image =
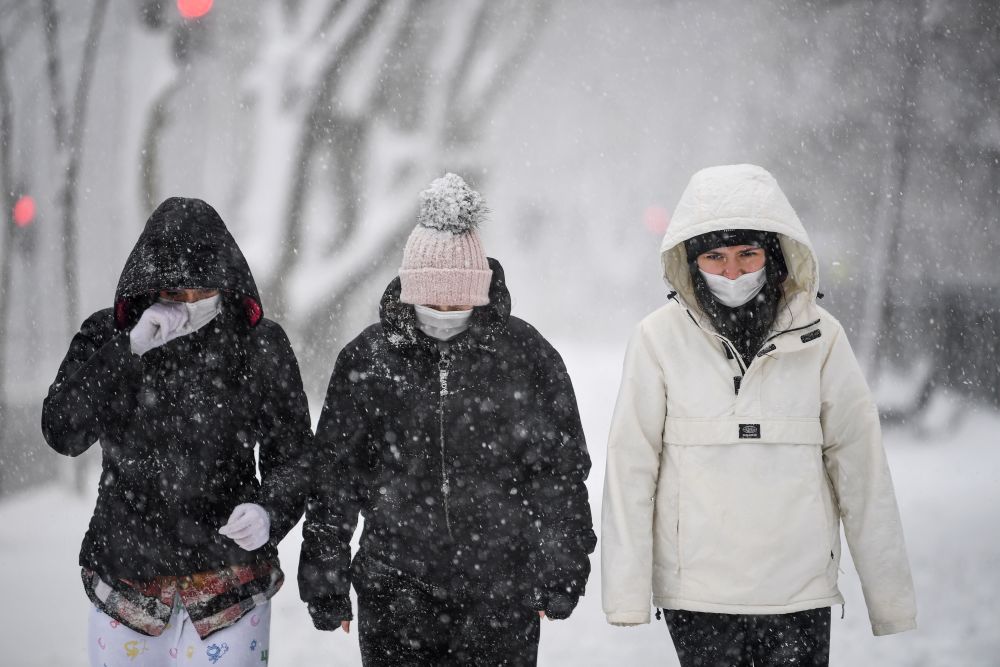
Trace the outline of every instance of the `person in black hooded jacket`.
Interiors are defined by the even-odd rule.
[[[122,272],[112,307],[89,316],[74,339],[43,404],[42,429],[47,442],[59,453],[75,457],[100,440],[102,464],[97,503],[79,555],[85,589],[94,605],[88,646],[92,664],[122,665],[145,653],[145,664],[168,664],[181,650],[196,664],[214,664],[238,640],[254,649],[232,664],[257,664],[267,656],[269,599],[283,583],[276,545],[301,517],[308,489],[308,455],[312,438],[306,398],[295,357],[281,326],[265,318],[248,264],[216,211],[202,200],[174,197],[163,202],[151,215]],[[260,481],[256,475],[255,445],[259,446]]]
[[[559,354],[533,327],[510,314],[510,298],[500,264],[484,255],[475,227],[484,212],[480,195],[450,173],[423,192],[418,223],[407,244],[399,277],[392,281],[381,300],[380,319],[347,345],[336,362],[317,432],[317,454],[321,461],[307,511],[299,575],[300,592],[319,630],[349,629],[352,613],[349,593],[352,582],[358,594],[361,654],[365,665],[535,664],[540,618],[567,619],[584,591],[595,542],[585,482],[590,465],[572,385]],[[360,549],[352,564],[350,542],[360,513],[365,517]]]

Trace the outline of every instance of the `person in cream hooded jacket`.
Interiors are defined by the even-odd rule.
[[[818,267],[815,252],[798,217],[770,172],[750,164],[707,168],[695,174],[683,194],[661,245],[664,276],[674,290],[667,304],[640,321],[629,343],[609,440],[603,507],[602,567],[604,608],[609,624],[630,625],[650,622],[650,597],[657,608],[742,615],[790,614],[844,603],[837,586],[841,521],[860,577],[875,636],[915,629],[915,598],[896,501],[882,443],[877,411],[841,324],[817,304]],[[776,233],[787,269],[774,322],[760,349],[747,365],[732,343],[716,331],[697,299],[684,242],[702,234],[737,229]]]

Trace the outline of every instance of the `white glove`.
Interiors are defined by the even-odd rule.
[[[143,312],[139,320],[130,333],[131,351],[140,356],[152,349],[162,345],[179,335],[183,335],[184,328],[188,320],[188,314],[182,303],[175,305],[156,302]]]
[[[219,529],[219,533],[233,540],[243,549],[249,551],[254,551],[268,542],[270,530],[270,519],[265,509],[258,504],[250,503],[244,503],[235,507],[226,525]]]

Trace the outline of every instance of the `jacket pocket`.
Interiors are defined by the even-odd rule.
[[[679,474],[680,467],[678,458],[684,448],[671,448],[665,446],[662,452],[654,506],[653,575],[652,587],[654,596],[661,597],[680,597],[683,564],[681,559],[680,544],[685,527],[681,523],[680,505],[682,501],[680,494]]]
[[[679,458],[679,563],[683,564],[682,579],[683,598],[722,604],[783,606],[797,601],[821,598],[831,594],[828,576],[831,558],[830,520],[822,494],[827,491],[819,445],[776,444],[733,444],[683,447]]]

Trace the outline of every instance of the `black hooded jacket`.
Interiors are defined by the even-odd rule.
[[[583,591],[590,571],[589,555],[596,543],[585,484],[590,464],[572,385],[560,356],[534,328],[510,314],[510,298],[499,263],[491,259],[490,305],[475,309],[469,329],[443,346],[417,329],[413,306],[401,303],[399,278],[390,283],[381,301],[381,319],[342,349],[335,366],[317,432],[317,456],[321,461],[307,512],[299,574],[300,593],[319,629],[334,629],[352,617],[348,594],[352,579],[350,542],[360,511],[365,521],[360,551],[355,559],[353,583],[358,592],[377,585],[381,573],[405,577],[434,595],[453,595],[525,605],[561,619],[569,615]]]
[[[244,257],[216,211],[198,199],[170,198],[151,215],[122,273],[113,307],[90,315],[74,339],[43,404],[42,431],[51,448],[74,457],[99,440],[102,450],[102,471],[95,511],[81,549],[80,564],[111,580],[122,578],[138,580],[216,570],[234,564],[277,562],[276,545],[301,516],[308,487],[307,455],[311,445],[310,421],[298,367],[287,337],[278,324],[263,318],[258,293]],[[222,292],[223,312],[202,328],[149,351],[141,357],[131,352],[129,331],[162,288],[219,288]],[[270,543],[250,553],[217,532],[238,503],[262,504],[271,519]],[[257,478],[254,445],[259,444],[260,483]]]

